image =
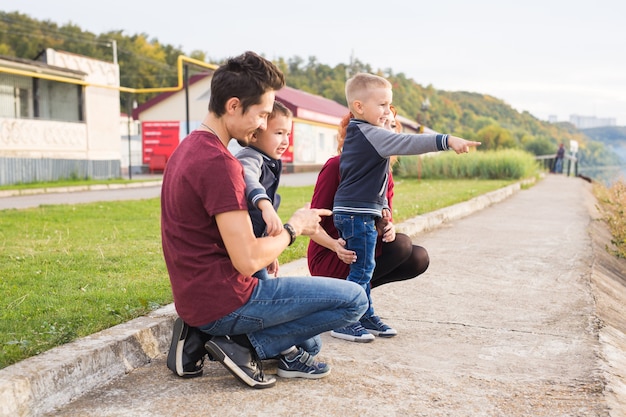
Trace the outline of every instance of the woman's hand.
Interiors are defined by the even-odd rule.
[[[335,242],[335,246],[333,249],[337,256],[340,260],[348,265],[354,263],[357,259],[356,252],[346,249],[345,248],[346,242],[342,238],[338,238]]]
[[[382,233],[382,241],[386,243],[392,242],[394,241],[396,236],[395,227],[393,223],[392,222],[388,222],[385,226]]]

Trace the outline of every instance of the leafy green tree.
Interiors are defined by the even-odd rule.
[[[531,136],[525,136],[522,140],[522,145],[523,149],[535,155],[548,155],[552,154],[556,152],[555,144],[547,138],[543,137],[536,138]]]
[[[479,130],[476,135],[477,139],[482,142],[481,149],[490,150],[496,150],[510,148],[516,148],[517,146],[510,132],[497,124],[492,124]]]

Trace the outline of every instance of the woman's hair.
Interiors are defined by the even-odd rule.
[[[395,107],[396,106],[390,105],[390,109],[394,116],[391,127],[396,133],[401,133],[403,128],[402,125],[398,119],[397,111]]]
[[[349,123],[350,119],[355,118],[351,112],[346,115],[341,120],[338,128],[337,143],[337,152],[339,155],[342,151],[343,146],[346,134],[347,127]]]
[[[285,84],[285,76],[273,63],[251,51],[248,51],[240,55],[229,59],[214,72],[211,82],[211,95],[209,101],[209,111],[220,117],[225,113],[225,105],[228,100],[234,97],[240,100],[242,107],[242,112],[245,113],[249,107],[260,103],[262,97],[266,92],[280,90]]]

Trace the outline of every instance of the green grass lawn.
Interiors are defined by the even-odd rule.
[[[129,320],[172,302],[170,287],[161,251],[159,218],[160,214],[159,198],[146,200],[46,206],[29,209],[0,211],[0,368],[45,351],[51,348]],[[394,221],[398,223],[411,217],[454,204],[508,185],[513,181],[480,180],[396,180],[394,207]],[[292,213],[310,200],[313,187],[281,187],[282,203],[279,213],[285,222]],[[286,250],[278,260],[283,264],[305,256],[308,238],[299,237],[294,245]]]

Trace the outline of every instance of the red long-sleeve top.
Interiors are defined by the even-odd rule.
[[[308,246],[307,253],[307,258],[309,269],[312,276],[324,276],[345,279],[349,273],[349,265],[340,260],[334,252],[322,246],[311,240]],[[332,211],[334,196],[340,182],[339,166],[340,156],[336,156],[329,159],[320,171],[314,190],[311,202],[311,208],[324,208]],[[328,235],[335,239],[339,237],[338,231],[336,229],[333,222],[332,216],[322,217],[321,225]],[[393,189],[394,185],[393,178],[390,171],[387,193],[388,203],[391,210],[392,207]],[[382,240],[379,236],[376,249],[376,256],[380,255]]]

